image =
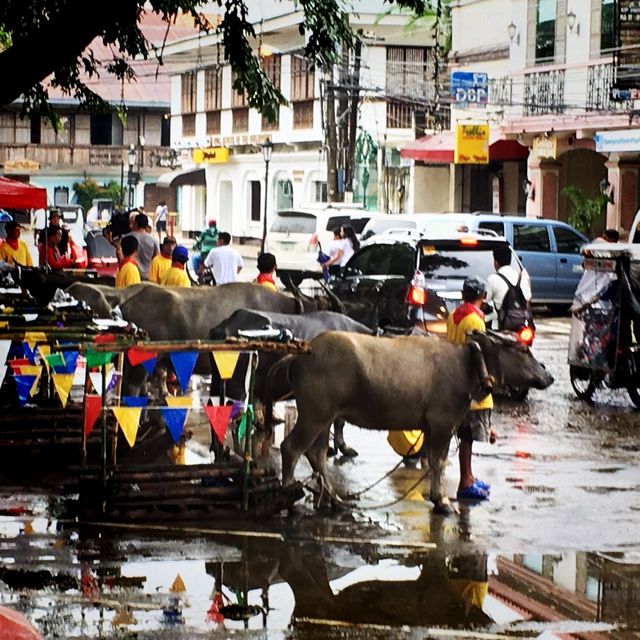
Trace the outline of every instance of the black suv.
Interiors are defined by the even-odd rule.
[[[493,249],[509,244],[503,237],[473,233],[457,233],[443,237],[419,240],[389,236],[377,236],[366,242],[347,264],[342,274],[333,278],[329,284],[333,292],[347,307],[350,316],[373,329],[380,328],[386,331],[401,334],[410,332],[417,319],[423,319],[428,330],[443,334],[447,316],[460,302],[463,282],[469,276],[477,276],[485,280],[494,272]],[[512,266],[522,268],[516,255],[512,252]]]

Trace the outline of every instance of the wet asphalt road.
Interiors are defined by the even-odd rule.
[[[100,637],[177,638],[205,637],[316,638],[386,638],[463,637],[475,630],[489,637],[598,637],[632,638],[640,632],[640,415],[624,392],[599,393],[593,406],[577,400],[570,386],[566,362],[569,318],[540,317],[534,352],[557,379],[545,392],[532,391],[526,402],[499,401],[493,415],[499,438],[495,445],[474,445],[474,473],[492,485],[491,500],[477,505],[459,504],[456,516],[433,516],[421,470],[401,467],[363,496],[354,512],[314,514],[310,498],[288,516],[270,521],[197,523],[187,531],[168,521],[151,530],[78,526],[58,520],[59,504],[55,484],[43,492],[40,479],[4,478],[0,498],[0,590],[0,603],[20,608],[47,637],[79,638]],[[355,492],[373,483],[397,464],[398,458],[386,442],[386,434],[346,427],[346,441],[361,453],[356,459],[332,459],[329,469],[339,489]],[[454,441],[446,474],[448,494],[454,496],[459,472]],[[212,604],[218,591],[221,606],[252,604],[255,608],[229,607],[222,621]],[[299,464],[297,474],[302,479],[309,473],[306,464]],[[227,536],[211,531],[226,528]]]

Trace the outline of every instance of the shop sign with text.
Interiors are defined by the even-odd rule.
[[[533,149],[534,155],[538,158],[546,158],[557,159],[557,138],[554,136],[544,137],[546,136],[539,136],[533,139]]]
[[[206,164],[227,163],[229,158],[229,149],[225,147],[211,147],[202,149],[198,148],[193,150],[193,159],[194,163],[199,164],[205,163]]]
[[[489,161],[489,125],[485,124],[457,124],[455,132],[454,163],[459,164],[487,164]]]
[[[605,131],[596,132],[595,138],[596,152],[604,153],[613,152],[623,152],[627,151],[634,152],[640,151],[640,129],[629,129],[625,130]]]

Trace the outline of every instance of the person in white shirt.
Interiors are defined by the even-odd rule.
[[[341,228],[338,226],[333,229],[333,238],[329,243],[324,250],[324,253],[329,256],[329,260],[323,263],[322,267],[328,268],[334,265],[339,266],[343,253],[343,248],[344,242],[341,236]]]
[[[238,275],[244,266],[242,258],[239,252],[229,246],[231,239],[230,233],[225,232],[220,232],[218,239],[218,246],[211,250],[205,260],[204,265],[212,270],[216,285],[238,282]]]
[[[344,267],[355,253],[360,249],[360,245],[354,229],[351,225],[343,225],[342,228],[341,235],[343,239],[343,252],[340,261],[340,267]]]
[[[498,313],[502,307],[503,300],[509,289],[508,285],[501,276],[504,276],[514,287],[520,278],[520,286],[525,299],[530,303],[532,296],[531,284],[530,277],[526,269],[517,269],[511,266],[512,255],[511,250],[507,245],[494,250],[493,254],[496,273],[490,275],[487,280],[486,293],[486,302],[493,306],[493,312],[486,317],[486,324],[493,329],[498,329]]]
[[[161,201],[157,206],[155,212],[155,223],[156,229],[158,236],[158,241],[160,242],[162,233],[166,234],[167,226],[168,211],[168,207],[164,201]]]

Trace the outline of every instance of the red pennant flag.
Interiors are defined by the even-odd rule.
[[[233,405],[217,406],[206,405],[204,408],[213,430],[220,443],[224,443],[224,440],[230,419],[231,413],[233,409]]]
[[[94,344],[101,344],[115,342],[116,338],[115,334],[111,333],[107,333],[105,334],[101,334],[97,335],[94,339]]]
[[[158,354],[157,352],[131,347],[127,352],[127,356],[129,361],[131,365],[135,366],[152,359],[157,358]]]
[[[88,436],[93,428],[102,408],[102,398],[98,395],[87,395],[85,403],[84,428],[85,435]]]

